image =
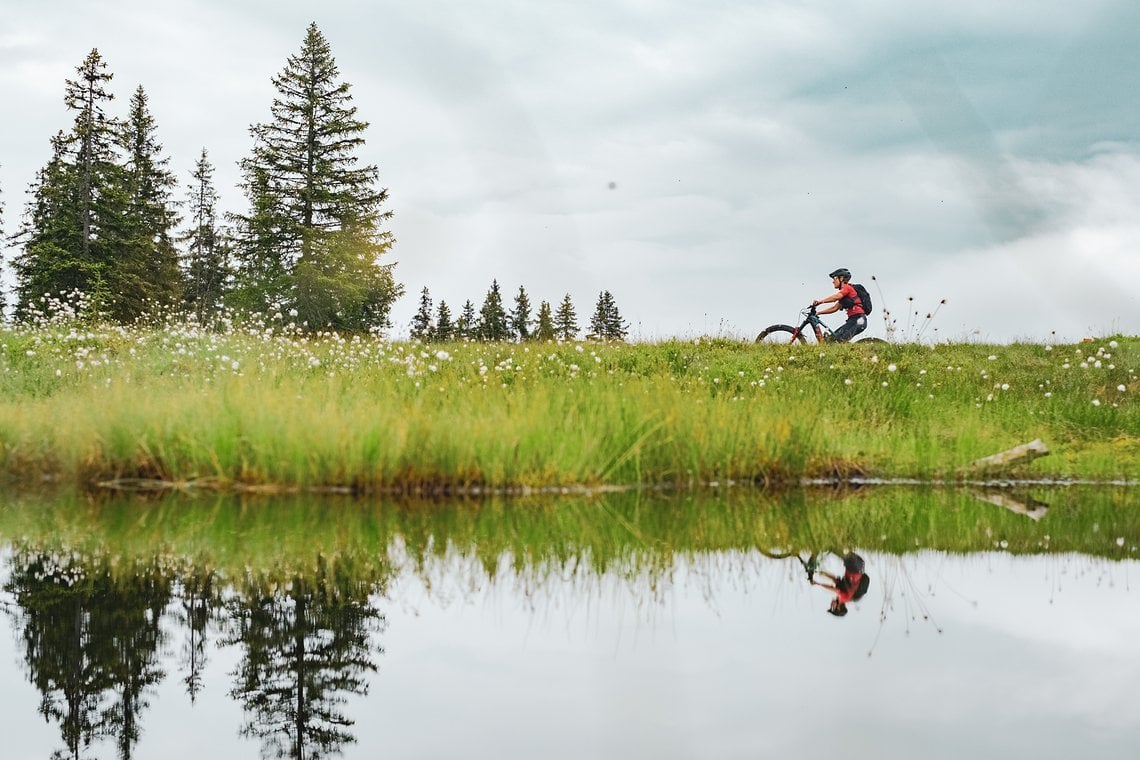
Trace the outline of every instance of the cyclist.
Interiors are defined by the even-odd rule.
[[[845,268],[840,268],[830,273],[833,286],[838,292],[824,298],[812,301],[812,306],[830,303],[834,303],[832,307],[816,310],[821,315],[837,312],[841,308],[846,309],[847,321],[832,333],[831,340],[838,342],[847,342],[866,329],[867,325],[866,315],[856,291],[850,284],[851,272]]]

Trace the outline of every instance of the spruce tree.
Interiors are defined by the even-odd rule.
[[[608,306],[605,299],[608,292],[603,291],[599,296],[589,323],[590,333],[588,337],[603,340],[605,339],[607,312]]]
[[[452,341],[455,337],[456,329],[452,322],[451,314],[450,310],[445,301],[440,300],[438,307],[438,311],[436,323],[434,329],[434,333],[436,340],[443,342]]]
[[[359,166],[357,153],[363,146],[367,123],[357,118],[347,83],[342,83],[329,45],[314,22],[308,28],[300,53],[289,57],[283,71],[271,80],[278,93],[271,107],[272,121],[251,127],[254,144],[251,154],[241,162],[244,190],[249,202],[249,213],[235,217],[239,233],[235,253],[239,265],[234,300],[240,306],[261,310],[271,305],[292,306],[299,311],[301,321],[314,328],[329,326],[346,330],[388,327],[391,305],[403,290],[392,278],[391,265],[379,263],[394,242],[390,232],[382,229],[392,212],[382,210],[388,191],[377,187],[378,171],[375,165]]]
[[[623,340],[627,332],[627,325],[622,321],[615,302],[610,291],[606,290],[599,294],[595,310],[590,322],[591,333],[595,338],[603,340]]]
[[[628,323],[622,319],[615,301],[609,291],[605,291],[607,297],[608,305],[605,324],[606,328],[605,334],[607,340],[613,340],[624,341],[628,333]]]
[[[204,147],[191,175],[192,181],[188,192],[187,207],[188,228],[179,240],[187,247],[184,268],[183,303],[199,324],[206,324],[220,310],[229,273],[228,248],[224,230],[219,227],[217,215],[218,195],[213,183],[214,168],[209,160],[207,151]]]
[[[568,292],[555,312],[554,321],[554,326],[557,338],[566,341],[576,340],[580,328],[577,322],[577,315]]]
[[[131,98],[129,115],[120,138],[126,158],[124,177],[127,202],[122,244],[108,277],[112,293],[111,317],[126,323],[152,311],[171,308],[179,301],[181,283],[173,232],[178,220],[171,199],[176,183],[175,177],[167,168],[170,159],[161,156],[162,148],[156,138],[156,124],[148,109],[148,99],[141,85]]]
[[[531,305],[524,287],[520,286],[514,300],[514,307],[510,313],[508,323],[509,329],[513,336],[524,342],[530,339],[530,317]]]
[[[73,152],[79,184],[78,207],[81,230],[81,252],[83,261],[106,265],[111,258],[111,251],[105,249],[106,241],[117,242],[119,230],[115,223],[120,219],[113,213],[122,210],[122,176],[115,149],[122,124],[105,113],[103,106],[115,98],[105,87],[113,78],[97,49],[93,49],[77,69],[78,79],[65,82],[65,102],[69,110],[77,111],[73,132],[66,138],[67,147]]]
[[[419,309],[413,317],[410,333],[410,339],[426,342],[432,339],[432,302],[427,286],[422,289]]]
[[[480,312],[477,333],[478,339],[490,342],[496,342],[508,340],[510,336],[508,317],[503,305],[501,290],[496,278],[486,295]]]
[[[51,139],[52,155],[31,186],[24,224],[15,237],[23,249],[13,262],[17,283],[17,315],[26,317],[44,297],[77,291],[85,293],[96,309],[111,305],[115,261],[121,252],[127,208],[127,198],[124,171],[115,152],[123,130],[119,122],[106,114],[105,107],[114,97],[105,87],[112,77],[97,49],[93,49],[76,70],[78,76],[65,82],[65,105],[76,113],[71,132],[59,132]]]
[[[471,340],[477,337],[476,331],[478,326],[474,303],[469,299],[466,300],[457,323],[455,338],[463,340]]]
[[[39,300],[51,294],[84,289],[88,283],[88,275],[94,270],[83,262],[80,254],[82,231],[76,199],[78,194],[78,180],[74,165],[67,160],[65,135],[61,131],[51,139],[52,155],[47,164],[37,172],[35,180],[29,188],[29,199],[25,211],[23,224],[15,238],[22,246],[22,252],[16,256],[12,263],[16,279],[16,317],[23,318],[30,316]]]
[[[537,316],[537,321],[536,330],[534,334],[534,339],[541,342],[552,341],[556,339],[556,332],[550,303],[544,300],[540,304]]]

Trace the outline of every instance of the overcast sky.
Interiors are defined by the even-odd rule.
[[[16,231],[34,174],[50,157],[49,137],[73,122],[63,103],[64,82],[94,47],[107,62],[120,116],[137,85],[145,88],[170,165],[184,183],[201,148],[208,149],[225,209],[243,210],[236,163],[250,151],[249,125],[269,120],[273,77],[300,48],[308,23],[315,21],[327,39],[368,131],[364,160],[378,165],[393,216],[395,275],[407,291],[394,310],[395,334],[405,333],[423,287],[457,312],[467,298],[478,307],[495,277],[509,298],[523,285],[535,305],[570,294],[585,324],[601,290],[610,289],[635,338],[750,336],[768,323],[793,321],[801,305],[831,292],[827,272],[846,265],[907,328],[908,296],[921,316],[947,298],[922,337],[955,340],[1063,340],[1140,331],[1140,22],[1140,4],[1130,0],[961,0],[952,4],[922,0],[681,2],[672,0],[426,0],[419,2],[195,0],[0,0],[0,174],[5,232]],[[867,334],[885,333],[878,313]]]

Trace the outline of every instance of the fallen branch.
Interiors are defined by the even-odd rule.
[[[971,463],[970,467],[974,469],[995,469],[1009,467],[1013,465],[1026,463],[1050,453],[1046,445],[1038,438],[1028,443],[1020,445],[1009,450],[978,459]]]

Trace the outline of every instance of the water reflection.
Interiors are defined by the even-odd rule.
[[[114,738],[120,758],[132,757],[150,690],[165,676],[157,660],[163,638],[159,620],[171,596],[171,579],[153,563],[134,567],[116,579],[106,562],[67,554],[25,551],[14,554],[5,591],[16,603],[7,609],[16,618],[30,679],[41,694],[39,713],[58,726],[64,748],[53,756],[76,758],[97,739]]]
[[[376,756],[390,744],[396,756],[695,756],[714,733],[740,749],[720,756],[757,755],[756,720],[777,736],[796,722],[764,697],[758,684],[796,682],[822,669],[838,678],[873,679],[865,688],[903,678],[889,663],[903,651],[892,622],[928,619],[932,604],[953,620],[958,638],[979,624],[967,610],[984,594],[1000,594],[1001,604],[984,605],[983,628],[1022,630],[1005,618],[1039,621],[1030,628],[1076,651],[1093,637],[1081,622],[1118,632],[1094,650],[1109,653],[1117,675],[1140,675],[1131,632],[1140,633],[1136,620],[1110,620],[1103,604],[1069,617],[1042,614],[1062,582],[1088,587],[1080,573],[1101,573],[1093,587],[1124,596],[1140,539],[1140,516],[1126,494],[1051,494],[1049,514],[1034,520],[964,494],[826,495],[823,503],[800,494],[782,500],[618,497],[614,499],[441,505],[367,505],[354,502],[119,502],[0,505],[3,605],[38,712],[52,729],[54,757],[153,757],[173,730],[170,715],[216,714],[223,698],[236,714],[219,732],[232,737],[219,757],[246,757],[251,742],[267,757]],[[622,705],[658,700],[674,680],[694,719],[662,702],[645,714],[668,716],[668,726],[626,714]],[[951,674],[973,660],[949,646],[918,658]],[[1109,750],[1140,734],[1140,717],[1105,734]],[[623,714],[629,733],[597,744],[592,732],[611,722]],[[448,738],[431,727],[438,721],[458,724],[484,743]],[[885,651],[887,663],[856,671],[851,655]],[[1090,718],[1066,713],[1053,719],[1081,732]],[[736,706],[754,701],[765,708],[735,723]],[[985,658],[1003,639],[989,635],[971,656]],[[29,738],[22,757],[44,757],[50,750]],[[696,693],[718,705],[722,718],[691,703]],[[821,593],[831,615],[846,616],[841,627],[823,624]],[[557,752],[543,742],[549,730],[566,736]],[[1021,557],[1033,560],[999,572],[990,568]],[[1133,609],[1129,597],[1116,596],[1111,608]],[[1031,684],[1037,674],[1027,666],[1015,675]],[[1019,661],[1017,649],[994,662]]]
[[[239,733],[260,740],[264,757],[317,758],[338,753],[355,739],[350,729],[354,722],[342,709],[346,696],[367,694],[367,674],[377,670],[376,659],[382,652],[371,645],[371,637],[383,629],[384,617],[369,601],[375,585],[321,565],[313,576],[295,575],[280,582],[251,577],[246,584],[222,590],[214,574],[193,567],[182,571],[161,567],[158,561],[115,568],[107,557],[24,549],[14,552],[7,563],[4,590],[10,601],[5,606],[21,641],[28,676],[41,695],[39,714],[58,727],[62,747],[52,757],[81,758],[103,740],[113,741],[118,758],[133,758],[150,695],[167,674],[160,664],[168,632],[184,631],[179,667],[192,703],[202,688],[211,627],[223,632],[218,645],[239,648],[242,654],[229,694],[243,705],[248,718]]]
[[[381,653],[370,648],[370,634],[381,630],[384,616],[369,603],[370,586],[350,577],[338,577],[323,565],[314,577],[292,576],[282,583],[254,584],[227,604],[231,636],[225,643],[241,647],[242,657],[230,695],[243,704],[247,718],[241,733],[261,740],[264,755],[282,758],[318,758],[339,753],[356,739],[350,729],[355,722],[342,710],[347,696],[368,694],[366,674],[377,669],[375,657]]]
[[[861,600],[870,588],[870,575],[866,572],[865,559],[855,552],[847,552],[842,555],[834,555],[842,564],[842,575],[837,575],[823,568],[831,552],[812,552],[805,558],[801,553],[777,552],[766,550],[763,554],[773,559],[795,559],[802,568],[808,583],[833,592],[833,596],[827,610],[829,614],[838,617],[846,616],[848,611],[847,604]]]
[[[187,571],[178,579],[176,595],[179,601],[172,613],[172,624],[185,632],[178,665],[191,702],[195,702],[203,684],[203,673],[209,658],[210,631],[220,623],[219,614],[224,602],[222,583],[212,571]]]
[[[836,617],[843,617],[848,613],[847,604],[863,599],[869,588],[870,577],[865,571],[865,562],[863,558],[852,551],[843,556],[843,574],[838,576],[821,569],[816,569],[813,573],[809,573],[809,583],[833,591],[834,596],[827,611]],[[814,576],[823,576],[828,582],[822,582]]]

